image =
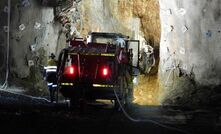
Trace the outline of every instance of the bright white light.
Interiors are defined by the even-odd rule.
[[[138,83],[137,77],[134,77],[133,80],[133,84],[135,85],[139,84]]]

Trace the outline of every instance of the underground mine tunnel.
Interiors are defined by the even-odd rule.
[[[183,133],[187,134],[198,133],[221,133],[221,63],[221,13],[221,0],[215,0],[0,0],[0,7],[0,112],[1,130],[10,133],[20,132],[27,133],[86,133],[90,132],[99,133],[153,133],[157,134],[168,133]]]

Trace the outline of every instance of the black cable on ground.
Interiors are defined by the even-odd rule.
[[[152,123],[161,127],[172,130],[180,132],[186,134],[193,134],[191,133],[186,131],[173,127],[166,125],[163,124],[153,120],[147,119],[145,120],[135,119],[128,114],[125,110],[120,102],[120,100],[117,94],[115,89],[113,89],[114,91],[114,93],[116,97],[118,103],[124,115],[130,120],[134,122],[143,122]]]

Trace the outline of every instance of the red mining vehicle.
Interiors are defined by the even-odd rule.
[[[126,104],[128,100],[128,95],[132,92],[130,87],[130,83],[132,83],[132,79],[133,67],[138,65],[139,45],[139,41],[135,40],[130,40],[125,36],[121,34],[115,33],[104,33],[94,32],[89,34],[86,41],[80,38],[72,40],[70,43],[70,47],[63,49],[60,54],[58,60],[57,72],[58,80],[58,88],[60,92],[65,98],[69,98],[72,106],[76,104],[83,99],[88,101],[91,100],[101,99],[114,100],[115,104],[118,105],[116,95],[122,104]]]

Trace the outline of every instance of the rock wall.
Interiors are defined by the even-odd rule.
[[[159,7],[159,1],[157,0],[134,0],[133,2],[132,0],[132,4],[133,10],[132,11],[134,15],[135,16],[139,18],[140,18],[140,28],[143,34],[146,41],[153,46],[159,47],[160,37],[161,30],[160,25]]]
[[[82,15],[84,18],[84,29],[83,34],[85,34],[86,35],[88,31],[93,31],[112,32],[119,32],[127,34],[130,36],[132,36],[132,27],[135,27],[135,24],[133,24],[131,10],[127,11],[127,17],[120,17],[119,13],[120,13],[118,6],[118,0],[107,1],[103,0],[86,0],[82,1],[82,8],[81,6],[82,11]]]
[[[38,91],[46,88],[46,84],[44,83],[42,73],[41,74],[42,67],[46,65],[49,54],[53,52],[53,53],[57,54],[57,46],[62,45],[57,43],[65,42],[65,38],[64,35],[61,35],[61,24],[54,22],[54,13],[53,8],[47,7],[42,6],[38,0],[11,0],[11,5],[10,38],[10,53],[9,66],[10,74],[9,85],[13,87],[13,85],[30,89]],[[3,52],[0,52],[4,60],[6,56],[6,45],[7,47],[6,39],[1,44]],[[1,23],[7,24],[7,13],[5,13],[1,10],[1,19],[2,17],[6,18],[6,21],[1,20]],[[1,59],[2,64],[5,68],[1,68],[1,74],[6,71],[5,67],[6,61]],[[5,1],[1,1],[1,9],[7,6],[7,0],[3,0]],[[3,38],[7,39],[6,33]],[[4,79],[4,77],[0,77]]]
[[[141,42],[146,41],[152,45],[159,45],[160,39],[160,28],[159,9],[159,5],[158,0],[138,0],[134,1],[128,0],[113,0],[109,1],[105,0],[83,0],[81,9],[82,11],[82,15],[84,18],[84,28],[83,35],[86,35],[88,31],[92,31],[115,32],[120,32],[126,34],[134,39],[139,39]]]
[[[0,14],[1,18],[6,18],[6,19],[1,19],[0,24],[0,28],[1,26],[0,31],[0,72],[1,70],[0,76],[0,80],[1,82],[4,81],[5,77],[6,73],[5,75],[6,59],[6,51],[5,51],[7,48],[6,43],[7,45],[7,32],[5,32],[4,27],[5,26],[7,26],[7,17],[8,16],[6,11],[3,9],[7,9],[5,7],[6,4],[7,6],[7,1],[1,1],[0,7],[1,11]]]
[[[221,82],[221,64],[219,64],[221,60],[221,46],[220,48],[221,34],[220,32],[221,28],[221,1],[219,0],[160,0],[161,35],[160,50],[160,77],[161,97],[160,99],[163,104],[170,104],[193,105],[195,106],[212,104],[216,97],[216,94],[221,92],[217,90]]]

